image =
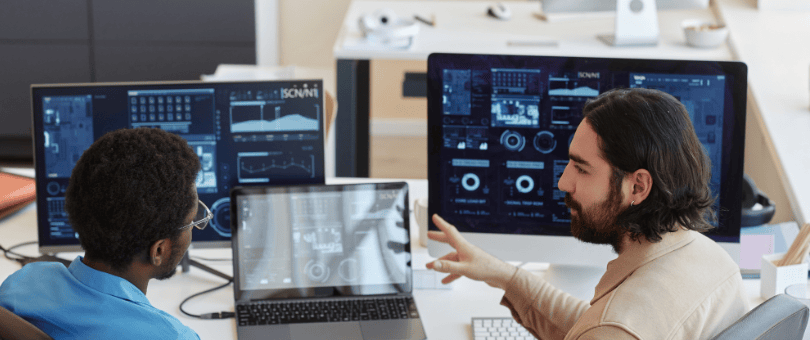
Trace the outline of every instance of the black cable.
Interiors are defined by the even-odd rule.
[[[0,246],[0,250],[2,250],[6,258],[23,264],[23,261],[31,259],[32,257],[27,256],[14,252],[13,250],[20,247],[37,243],[37,241],[30,241],[15,245],[7,249]],[[16,256],[17,257],[10,257],[9,254]]]
[[[192,295],[182,301],[179,307],[180,311],[184,314],[191,317],[202,319],[220,319],[233,318],[236,314],[233,312],[224,311],[216,313],[209,313],[197,315],[186,312],[183,308],[183,305],[191,299],[198,296],[218,290],[224,288],[233,283],[233,280],[229,280],[227,283]]]
[[[190,256],[190,258],[199,260],[203,261],[212,262],[230,262],[233,260],[230,258],[208,258],[196,256]]]

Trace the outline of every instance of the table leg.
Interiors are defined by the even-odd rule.
[[[369,177],[369,108],[370,104],[369,87],[370,79],[369,60],[338,59],[336,67],[338,112],[335,125],[335,155],[336,177]]]

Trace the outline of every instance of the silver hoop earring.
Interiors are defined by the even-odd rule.
[[[630,207],[634,206],[634,202],[636,201],[633,200],[630,205]]]

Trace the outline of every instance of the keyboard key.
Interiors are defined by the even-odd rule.
[[[535,339],[530,332],[511,318],[496,318],[472,318],[471,322],[471,326],[473,330],[473,340],[499,339],[508,340]]]
[[[283,324],[296,323],[325,322],[345,322],[349,321],[412,318],[420,317],[412,298],[386,298],[384,299],[354,299],[322,301],[284,302],[264,302],[237,306],[236,311],[237,322],[241,325]]]

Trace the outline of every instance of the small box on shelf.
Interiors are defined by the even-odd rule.
[[[760,294],[763,299],[767,299],[775,295],[783,293],[787,287],[796,284],[807,284],[808,276],[808,263],[805,261],[801,263],[797,264],[781,266],[776,266],[776,262],[784,257],[785,253],[776,253],[778,254],[762,255],[761,276],[760,275],[761,285],[761,290]]]

